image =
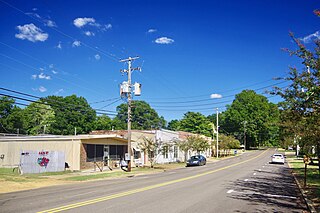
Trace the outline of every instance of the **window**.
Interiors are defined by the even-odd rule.
[[[174,158],[178,158],[178,147],[176,146],[173,147],[174,151],[173,149],[174,153]]]
[[[164,158],[168,158],[168,153],[169,147],[168,146],[164,146],[162,151],[164,152],[162,153],[164,157]]]

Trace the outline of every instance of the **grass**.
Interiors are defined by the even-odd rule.
[[[305,189],[304,189],[306,193],[310,200],[312,200],[314,204],[318,211],[320,211],[320,176],[318,168],[318,165],[307,165],[307,174],[306,172],[307,180],[307,185]],[[305,165],[302,158],[296,158],[294,154],[294,152],[286,152],[287,160],[293,172],[293,175],[295,175],[299,182],[302,187],[303,187],[304,183],[304,179]]]
[[[145,167],[141,167],[137,168],[132,168],[132,171],[129,173],[126,172],[121,170],[115,171],[109,171],[96,174],[78,175],[71,177],[64,178],[64,180],[71,181],[83,181],[101,179],[108,178],[121,177],[130,176],[134,175],[141,174],[149,173],[153,171],[162,171],[164,170],[156,169],[152,169]]]
[[[12,168],[0,168],[0,180],[15,182],[31,182],[41,178],[40,176],[32,175],[20,175],[17,170],[13,170]]]

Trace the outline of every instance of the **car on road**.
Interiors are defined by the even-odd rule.
[[[271,157],[271,163],[277,163],[284,164],[285,163],[285,159],[284,155],[280,154],[273,154]]]
[[[199,166],[206,165],[206,158],[204,156],[200,155],[193,155],[195,156],[191,156],[190,159],[187,160],[186,164],[187,168],[189,166]]]

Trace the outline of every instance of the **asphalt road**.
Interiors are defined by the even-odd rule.
[[[157,174],[82,183],[78,184],[50,187],[0,195],[0,212],[10,213],[25,212],[118,212],[124,213],[129,212],[163,212],[167,213],[176,212],[301,212],[306,211],[306,207],[290,173],[287,165],[269,164],[270,157],[275,150],[248,152],[240,156],[213,163],[200,167],[188,167]]]

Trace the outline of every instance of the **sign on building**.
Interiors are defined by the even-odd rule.
[[[28,173],[34,173],[53,172],[64,171],[65,167],[65,154],[64,152],[56,151],[51,151],[44,150],[40,151],[21,151],[20,158],[21,174]]]

